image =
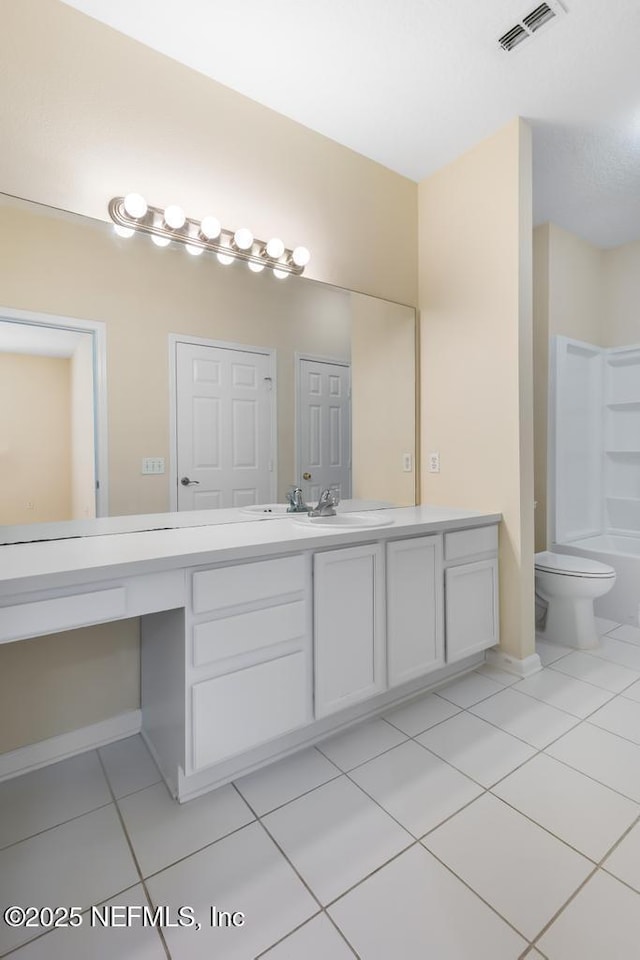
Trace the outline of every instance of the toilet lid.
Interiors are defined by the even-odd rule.
[[[548,551],[535,554],[535,567],[542,571],[571,576],[577,576],[593,578],[606,578],[615,576],[614,568],[604,563],[579,556],[553,553]]]

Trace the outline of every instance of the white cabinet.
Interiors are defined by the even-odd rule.
[[[394,703],[426,686],[438,670],[498,643],[498,538],[496,525],[425,534],[327,550],[299,549],[296,554],[190,569],[185,607],[143,618],[143,731],[173,792],[183,800],[250,771],[361,716]]]
[[[445,574],[446,606],[446,657],[448,664],[497,644],[499,639],[498,580],[498,558],[490,558],[448,567]]]
[[[444,664],[443,593],[442,536],[434,535],[387,543],[387,651],[388,681],[390,687],[406,682]]]
[[[384,662],[384,555],[381,543],[316,553],[314,557],[314,654],[315,676],[315,718],[323,717],[373,696],[385,688]]]

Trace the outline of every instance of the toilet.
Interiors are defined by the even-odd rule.
[[[542,638],[560,644],[581,649],[589,649],[597,646],[598,640],[593,605],[594,599],[604,595],[613,587],[616,577],[615,569],[609,565],[582,557],[545,551],[535,555],[535,575],[536,595],[547,604],[545,627],[538,631]]]

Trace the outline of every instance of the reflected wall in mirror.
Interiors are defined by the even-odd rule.
[[[178,498],[180,471],[180,416],[171,392],[176,386],[175,360],[178,341],[268,358],[267,366],[251,371],[245,362],[234,373],[239,388],[256,382],[270,397],[271,420],[258,420],[242,392],[234,412],[219,420],[210,413],[220,399],[209,405],[207,442],[196,455],[214,462],[218,451],[233,441],[232,428],[236,423],[235,458],[248,463],[263,439],[269,486],[253,491],[251,483],[240,484],[235,503],[218,498],[219,506],[242,506],[266,494],[282,502],[287,487],[326,462],[349,459],[345,490],[354,496],[405,505],[415,503],[415,309],[296,277],[278,281],[269,271],[255,275],[238,262],[224,268],[210,256],[189,257],[182,248],[157,249],[146,237],[118,238],[108,224],[7,197],[0,197],[0,316],[22,311],[103,325],[106,347],[106,416],[109,448],[101,458],[99,428],[94,452],[90,426],[94,414],[85,398],[92,387],[77,344],[41,349],[39,359],[26,344],[0,350],[0,363],[14,364],[13,381],[22,384],[20,398],[3,374],[3,427],[0,435],[1,485],[13,474],[18,480],[9,498],[6,486],[0,490],[5,506],[1,524],[91,516],[93,505],[86,493],[94,463],[108,483],[108,513],[112,516],[148,514],[199,505]],[[316,410],[296,439],[296,391],[297,377],[306,361],[335,365],[316,369],[328,371],[327,388],[347,392],[342,420],[322,448]],[[142,474],[143,459],[164,460],[165,473]],[[19,436],[32,434],[34,442],[19,468]],[[199,366],[211,376],[218,359],[204,352]],[[42,488],[65,487],[53,503],[46,503]],[[39,421],[37,430],[22,418],[28,408]],[[33,399],[41,388],[47,401]],[[45,451],[44,437],[56,441]],[[215,496],[202,504],[215,506]],[[36,486],[35,475],[47,482]]]

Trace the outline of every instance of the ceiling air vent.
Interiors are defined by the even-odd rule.
[[[502,37],[499,38],[499,42],[503,49],[507,51],[511,50],[524,40],[528,38],[530,34],[519,24],[518,24],[505,33]]]
[[[528,15],[524,17],[522,22],[527,29],[533,33],[557,15],[546,2],[540,5]]]
[[[532,36],[540,29],[566,12],[559,0],[548,0],[540,4],[501,36],[498,41],[503,50],[510,51]]]

